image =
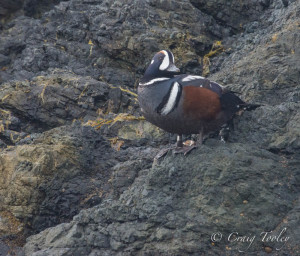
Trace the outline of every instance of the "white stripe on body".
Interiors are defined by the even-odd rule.
[[[204,77],[200,76],[195,76],[189,75],[181,80],[183,81],[181,82],[186,82],[199,79],[206,79]]]
[[[178,94],[180,90],[180,86],[179,83],[175,82],[171,90],[171,92],[169,98],[167,102],[163,108],[161,112],[162,115],[166,115],[170,113],[173,109],[176,103],[176,101]]]
[[[216,82],[212,81],[214,83],[222,89],[226,88],[222,85]],[[210,86],[212,89],[212,84],[210,82]]]

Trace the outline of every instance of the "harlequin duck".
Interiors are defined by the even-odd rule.
[[[174,149],[176,153],[180,152],[185,154],[202,143],[203,137],[211,132],[219,130],[224,124],[228,123],[239,110],[246,108],[254,108],[259,105],[248,104],[243,101],[231,91],[217,83],[209,80],[201,76],[181,74],[179,69],[174,65],[174,55],[169,50],[163,50],[155,54],[155,55],[140,82],[138,88],[138,100],[143,114],[149,122],[168,132],[177,134],[177,144]],[[183,146],[182,137],[183,134],[199,134],[196,145],[188,146]]]

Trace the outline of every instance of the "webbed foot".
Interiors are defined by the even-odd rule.
[[[154,160],[158,160],[166,155],[170,150],[173,150],[177,147],[175,146],[172,146],[165,148],[159,151],[158,153],[154,158]]]
[[[176,154],[183,154],[184,156],[191,152],[194,149],[198,148],[198,146],[194,141],[190,140],[185,142],[184,142],[182,147],[175,147],[177,148],[173,149],[173,153]]]
[[[172,146],[170,146],[159,151],[157,155],[154,158],[154,160],[158,160],[163,157],[170,151],[172,151],[173,154],[183,154],[184,156],[191,152],[192,150],[197,148],[198,146],[194,141],[190,140],[183,143],[182,142],[182,146],[178,146],[178,142],[176,145]]]

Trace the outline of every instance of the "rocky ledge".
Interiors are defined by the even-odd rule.
[[[300,219],[299,183],[300,161],[300,0],[287,0],[228,1],[222,0],[201,1],[187,0],[129,0],[125,1],[93,0],[47,1],[1,1],[0,48],[0,255],[165,255],[299,255]],[[183,72],[207,76],[239,93],[241,98],[249,102],[262,104],[255,110],[237,115],[228,141],[225,145],[216,138],[208,138],[202,147],[193,151],[186,157],[169,154],[158,162],[152,160],[162,147],[174,142],[174,138],[145,121],[139,110],[136,95],[138,81],[155,52],[166,48],[174,52],[176,62]]]

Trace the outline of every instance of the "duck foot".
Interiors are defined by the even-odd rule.
[[[191,146],[188,146],[178,147],[173,150],[174,155],[175,154],[183,154],[184,156],[191,152],[192,150],[197,148],[199,146],[195,145],[189,145]]]
[[[194,149],[198,148],[198,146],[202,144],[203,138],[202,134],[200,132],[200,136],[198,138],[197,142],[196,142],[192,140],[188,140],[183,143],[181,147],[176,147],[173,151],[174,154],[184,154],[185,157],[188,153],[189,153]]]
[[[157,155],[154,158],[154,160],[157,160],[163,157],[170,151],[172,151],[174,155],[175,154],[184,154],[184,156],[186,155],[194,149],[195,149],[199,146],[193,141],[187,141],[183,143],[182,142],[182,146],[178,146],[178,142],[176,145],[170,146],[159,151]]]
[[[158,153],[154,158],[154,160],[158,160],[164,156],[171,150],[177,149],[176,148],[175,144],[174,146],[171,146],[163,149],[158,152]]]

